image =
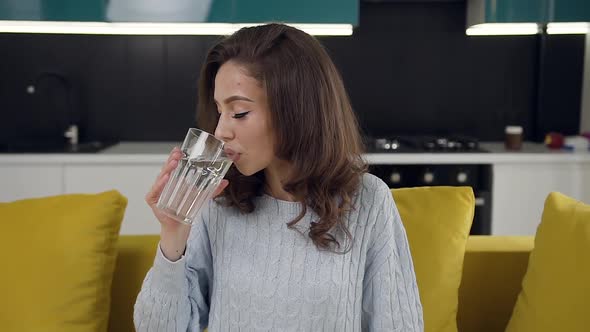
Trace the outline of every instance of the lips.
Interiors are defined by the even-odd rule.
[[[230,148],[227,148],[227,146],[224,150],[225,154],[234,162],[235,162],[238,160],[239,160],[241,154],[237,152]]]

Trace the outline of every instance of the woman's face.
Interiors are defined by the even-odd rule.
[[[248,176],[268,167],[274,158],[274,140],[270,120],[270,112],[267,99],[266,91],[257,80],[249,76],[246,68],[234,62],[228,61],[220,67],[215,78],[214,98],[219,115],[219,120],[215,132],[216,137],[225,142],[226,152],[241,173]]]

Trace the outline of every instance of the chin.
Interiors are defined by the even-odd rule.
[[[253,163],[249,162],[251,163],[246,162],[246,160],[242,159],[235,163],[234,164],[236,168],[242,175],[247,176],[251,176],[263,170],[265,170],[268,165],[264,163],[259,162]]]
[[[241,167],[237,164],[235,164],[236,168],[242,175],[246,176],[250,176],[256,173],[258,171],[256,170],[251,168],[245,167]]]

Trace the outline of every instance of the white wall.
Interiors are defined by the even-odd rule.
[[[580,128],[581,132],[590,131],[590,34],[587,34],[586,36],[585,55],[584,68],[583,87],[582,85],[581,121]]]

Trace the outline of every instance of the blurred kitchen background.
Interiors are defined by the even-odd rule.
[[[204,33],[193,26],[172,34],[168,27],[145,26],[117,34],[124,28],[108,21],[168,23],[177,20],[185,22],[263,22],[279,16],[288,22],[315,23],[348,23],[350,35],[317,35],[341,72],[367,143],[369,168],[392,188],[437,185],[472,186],[477,205],[471,234],[534,235],[545,197],[551,191],[559,191],[586,202],[590,201],[590,133],[585,140],[581,134],[590,131],[590,57],[588,31],[590,4],[587,0],[249,0],[180,0],[170,4],[146,0],[97,0],[81,2],[74,0],[0,0],[0,189],[0,201],[73,192],[96,192],[116,188],[130,199],[122,233],[157,233],[157,223],[144,222],[154,217],[142,198],[172,146],[182,140],[188,128],[195,126],[198,74],[208,48],[219,38],[219,33]],[[50,25],[62,21],[81,21],[84,26]],[[511,148],[505,148],[507,126],[512,137]],[[42,31],[26,20],[48,23]]]
[[[466,1],[372,1],[360,0],[358,24],[351,36],[325,36],[320,38],[341,71],[355,110],[366,134],[373,136],[463,134],[482,140],[503,140],[505,125],[521,125],[526,139],[540,141],[548,130],[574,134],[579,132],[585,35],[466,36]],[[218,36],[135,36],[27,34],[0,34],[0,141],[39,137],[61,139],[71,116],[76,119],[81,141],[139,141],[176,140],[187,127],[195,124],[196,90],[199,69],[207,50]],[[42,72],[58,72],[69,82],[71,97],[59,78],[51,77],[41,80],[34,95],[26,89]],[[67,109],[68,98],[72,98],[72,110]]]

